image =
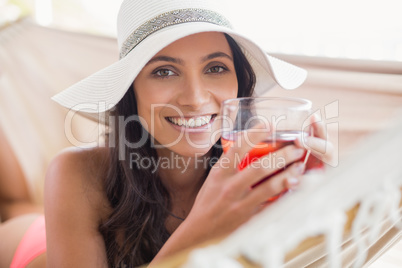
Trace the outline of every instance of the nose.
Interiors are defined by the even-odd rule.
[[[210,101],[211,96],[207,85],[201,80],[203,79],[193,77],[186,80],[179,92],[176,102],[181,106],[186,106],[194,110],[198,110],[204,105]]]

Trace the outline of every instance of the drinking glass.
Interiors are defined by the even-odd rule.
[[[261,131],[261,128],[249,130],[257,125],[262,125],[269,130],[265,140],[257,144],[252,144],[252,148],[242,159],[238,160],[238,167],[240,170],[256,161],[260,160],[261,157],[271,153],[270,157],[263,159],[266,161],[259,163],[263,166],[280,168],[276,172],[250,187],[255,187],[264,181],[284,170],[288,166],[293,163],[285,163],[283,158],[277,157],[275,151],[289,145],[293,144],[298,137],[301,141],[307,136],[311,134],[309,119],[311,112],[312,102],[306,99],[276,97],[247,97],[241,98],[231,99],[224,101],[221,108],[222,124],[221,141],[224,153],[228,151],[230,147],[237,146],[241,146],[240,142],[252,142],[246,138],[242,140],[239,137],[249,131]],[[307,150],[301,160],[306,163],[311,153]],[[270,203],[283,195],[287,190],[269,199]]]

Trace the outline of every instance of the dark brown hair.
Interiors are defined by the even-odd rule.
[[[122,267],[126,265],[130,267],[139,266],[150,262],[170,236],[164,224],[166,219],[170,214],[170,201],[169,194],[159,178],[157,172],[151,172],[153,168],[141,169],[129,164],[130,154],[135,153],[138,157],[158,159],[156,151],[151,145],[150,139],[146,140],[144,145],[138,148],[130,148],[126,144],[126,140],[133,143],[142,139],[144,134],[144,129],[138,120],[132,120],[122,129],[111,126],[113,132],[110,136],[116,146],[110,147],[110,167],[104,182],[104,186],[112,211],[108,219],[100,224],[99,229],[104,238],[109,265],[113,267]],[[249,63],[236,42],[229,36],[224,34],[232,50],[238,83],[238,97],[252,96],[255,81],[255,75]],[[114,118],[127,118],[137,115],[137,104],[134,92],[131,87],[122,99],[116,106],[111,115]],[[222,152],[219,146],[212,146],[211,151],[211,159],[219,157]],[[209,174],[210,164],[205,176]],[[219,140],[216,145],[220,145]]]

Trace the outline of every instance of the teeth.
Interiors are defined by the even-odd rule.
[[[190,127],[194,127],[195,126],[195,122],[193,118],[191,118],[188,120],[188,124],[185,125],[188,125]]]
[[[180,118],[168,117],[168,120],[174,124],[179,126],[192,127],[199,127],[207,124],[211,121],[212,117],[212,115],[208,115],[210,116],[202,116],[194,118],[191,118],[187,120],[183,118]]]

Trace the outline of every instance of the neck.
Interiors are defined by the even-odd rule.
[[[199,157],[191,157],[179,155],[167,149],[158,150],[159,172],[160,179],[171,195],[173,197],[178,194],[183,195],[196,195],[201,187],[205,179],[205,175],[207,164],[206,160],[209,154]]]
[[[176,154],[168,149],[162,149],[157,151],[160,160],[159,169],[159,177],[169,193],[171,200],[170,209],[173,216],[167,218],[166,225],[167,230],[171,233],[176,229],[187,216],[191,209],[198,193],[202,186],[205,180],[205,174],[207,166],[207,160],[210,155],[210,153],[200,157],[188,157]]]

